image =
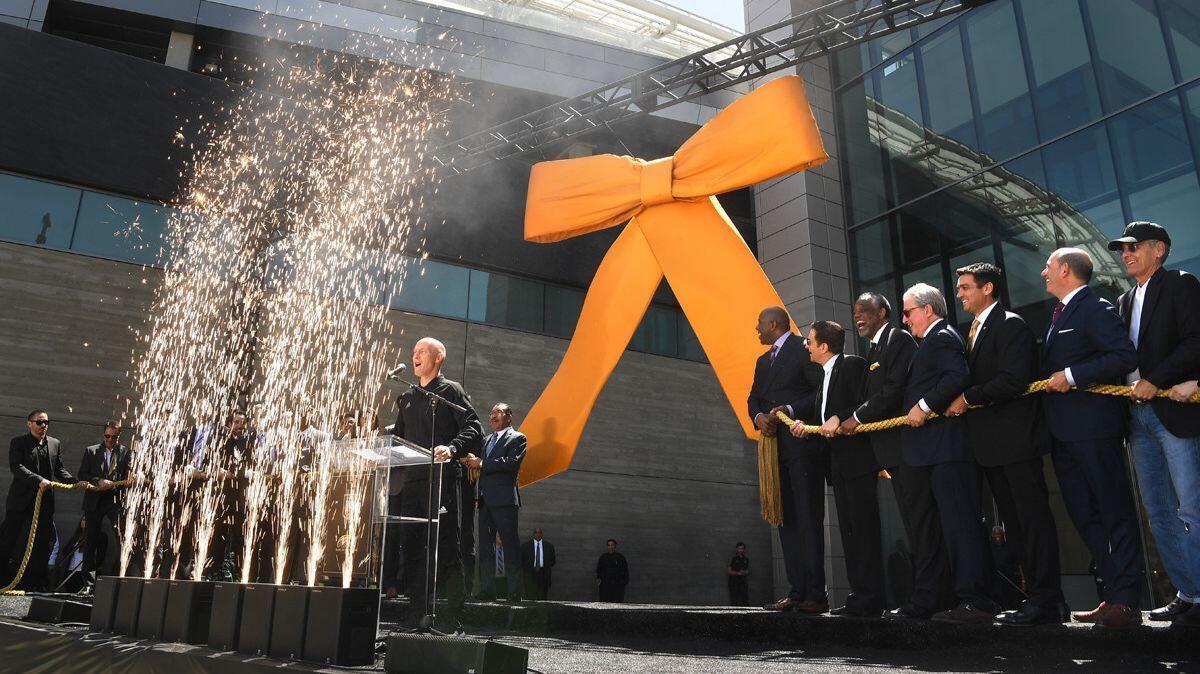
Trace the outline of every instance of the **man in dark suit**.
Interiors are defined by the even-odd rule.
[[[104,428],[102,442],[88,447],[84,452],[78,472],[79,480],[89,482],[95,489],[84,492],[82,507],[84,520],[84,536],[82,546],[82,561],[80,569],[85,578],[84,593],[89,592],[94,581],[93,574],[99,565],[103,571],[103,560],[96,559],[98,543],[107,535],[108,530],[118,531],[123,510],[123,498],[125,487],[113,485],[128,478],[130,467],[130,449],[118,441],[122,428],[119,422],[109,421]]]
[[[837,436],[843,419],[849,419],[861,403],[867,365],[862,357],[843,354],[845,331],[840,324],[830,321],[815,321],[808,331],[807,346],[811,360],[822,368],[823,377],[811,410],[795,410],[797,415],[820,427],[819,435],[804,435],[804,421],[796,420],[791,429],[792,435],[798,437],[816,453],[828,453],[839,528],[851,592],[844,606],[834,609],[833,614],[856,617],[879,617],[886,605],[881,544],[881,531],[877,494],[877,476],[880,468],[867,436]]]
[[[552,581],[552,570],[556,562],[556,557],[554,545],[548,541],[544,540],[542,528],[535,528],[532,535],[532,539],[522,545],[522,560],[525,582],[526,594],[537,600],[544,600],[548,598],[548,594]]]
[[[996,619],[1001,623],[1024,626],[1045,623],[1059,623],[1069,620],[1060,581],[1059,549],[1055,524],[1049,504],[1042,456],[1049,451],[1049,438],[1037,397],[1022,395],[1037,373],[1037,347],[1034,335],[1020,315],[1007,311],[998,300],[1003,271],[992,263],[976,263],[958,269],[957,297],[965,310],[974,316],[965,341],[970,372],[969,386],[952,404],[946,414],[953,417],[963,415],[971,405],[983,406],[964,417],[976,462],[981,466],[1004,524],[1007,544],[1020,558],[1028,595],[1019,610],[1005,612]]]
[[[913,548],[911,571],[903,580],[907,588],[898,607],[887,615],[894,618],[928,618],[938,611],[952,604],[948,569],[937,508],[927,472],[914,470],[904,464],[901,449],[901,428],[870,433],[868,437],[878,462],[889,474],[906,534]],[[858,334],[870,342],[865,388],[866,398],[850,418],[843,421],[842,434],[854,434],[859,425],[904,415],[902,404],[910,363],[918,345],[911,334],[890,324],[891,306],[887,299],[878,293],[867,292],[856,300],[853,316]]]
[[[493,432],[483,442],[482,456],[468,461],[467,467],[481,470],[477,483],[479,524],[478,531],[479,558],[485,562],[480,565],[480,600],[491,601],[495,599],[495,541],[498,535],[503,550],[509,602],[519,602],[521,598],[520,567],[520,543],[518,533],[518,516],[520,500],[517,484],[519,470],[527,449],[527,437],[512,427],[512,410],[508,404],[501,402],[494,405],[489,415],[489,422]]]
[[[625,591],[629,581],[629,570],[627,561],[624,555],[617,551],[617,540],[609,538],[606,543],[606,552],[599,557],[596,568],[599,601],[611,603],[624,603]]]
[[[810,360],[803,346],[803,339],[791,333],[791,321],[783,307],[768,307],[760,313],[756,328],[761,343],[771,348],[757,360],[751,392],[748,399],[749,415],[762,434],[778,437],[778,448],[783,518],[779,531],[790,594],[763,608],[779,611],[800,610],[807,613],[822,613],[828,609],[824,570],[823,539],[825,464],[823,454],[802,443],[788,433],[776,433],[777,411],[783,410],[794,418],[795,414],[787,405],[806,411],[811,409],[814,393],[814,381],[819,381],[820,371]]]
[[[28,433],[13,438],[10,443],[9,464],[13,479],[6,500],[6,518],[0,525],[0,562],[6,566],[3,581],[6,585],[15,574],[24,555],[31,526],[34,520],[34,505],[39,490],[45,490],[38,515],[35,542],[25,573],[19,586],[23,589],[42,591],[47,589],[48,582],[47,573],[49,557],[53,543],[53,518],[55,501],[50,482],[55,481],[86,486],[86,482],[77,482],[63,466],[59,439],[48,436],[49,416],[45,410],[36,409],[27,416]]]
[[[928,474],[942,530],[958,606],[932,615],[935,621],[955,623],[992,622],[1000,607],[989,595],[989,564],[980,506],[977,470],[970,448],[966,427],[961,418],[949,417],[926,423],[931,413],[944,415],[951,404],[968,386],[969,377],[962,338],[947,321],[947,306],[941,291],[920,282],[904,293],[904,321],[921,341],[913,357],[904,396],[904,405],[908,410],[907,427],[902,434],[903,463],[915,472]]]
[[[1164,227],[1148,222],[1132,222],[1126,227],[1123,236],[1111,242],[1108,248],[1121,252],[1128,273],[1137,284],[1121,296],[1118,304],[1120,314],[1137,354],[1137,369],[1126,377],[1131,389],[1129,446],[1150,525],[1165,569],[1177,591],[1177,597],[1167,605],[1149,613],[1150,620],[1171,621],[1180,626],[1200,627],[1200,408],[1156,397],[1160,390],[1188,386],[1200,373],[1200,280],[1188,273],[1162,267],[1170,252],[1171,239]]]
[[[1058,299],[1042,351],[1042,372],[1049,380],[1042,401],[1052,437],[1052,457],[1066,509],[1097,564],[1098,572],[1105,585],[1105,595],[1096,610],[1072,612],[1073,619],[1110,628],[1124,628],[1143,621],[1138,608],[1143,567],[1138,523],[1124,456],[1127,406],[1117,397],[1086,393],[1082,389],[1095,384],[1120,384],[1137,365],[1137,355],[1116,309],[1088,289],[1093,267],[1091,257],[1079,248],[1063,248],[1052,252],[1042,273],[1047,292]]]

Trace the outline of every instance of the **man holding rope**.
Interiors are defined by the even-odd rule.
[[[45,410],[36,409],[27,416],[28,433],[14,438],[10,441],[9,462],[13,480],[7,497],[5,521],[0,525],[0,561],[5,565],[4,584],[15,575],[23,557],[30,529],[34,522],[34,504],[39,491],[45,489],[40,509],[37,513],[37,528],[32,552],[21,585],[23,589],[46,591],[48,582],[47,574],[48,560],[53,543],[54,494],[50,487],[50,482],[76,483],[75,478],[63,467],[59,439],[48,436],[49,416]],[[87,483],[79,480],[75,486],[86,487]]]
[[[1042,401],[1053,439],[1052,457],[1066,509],[1095,561],[1106,590],[1100,604],[1093,610],[1072,612],[1073,619],[1117,630],[1143,622],[1139,607],[1143,566],[1137,516],[1125,460],[1126,404],[1116,396],[1092,395],[1082,390],[1094,384],[1119,384],[1137,365],[1137,355],[1115,306],[1091,292],[1089,286],[1094,264],[1086,250],[1062,247],[1051,254],[1042,273],[1047,292],[1058,299],[1042,350],[1043,374],[1049,377]]]

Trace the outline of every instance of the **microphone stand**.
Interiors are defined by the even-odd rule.
[[[442,472],[445,464],[435,461],[436,429],[436,411],[439,403],[444,404],[452,410],[465,414],[467,409],[435,393],[401,377],[397,374],[389,378],[408,385],[411,391],[423,393],[430,400],[431,431],[429,469],[429,482],[427,498],[427,548],[425,557],[424,594],[427,613],[420,619],[419,627],[413,632],[448,636],[434,629],[436,614],[436,590],[438,543],[440,536],[440,512],[442,493]],[[436,500],[434,485],[434,470],[436,466],[437,472]]]

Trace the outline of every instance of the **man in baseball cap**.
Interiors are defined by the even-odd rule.
[[[1109,250],[1121,252],[1125,244],[1136,244],[1147,241],[1161,241],[1169,248],[1171,244],[1171,239],[1166,229],[1157,223],[1142,221],[1136,221],[1128,224],[1125,228],[1122,236],[1109,242],[1108,246]]]

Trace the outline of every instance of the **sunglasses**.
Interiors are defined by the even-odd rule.
[[[107,434],[107,433],[102,436],[106,439],[117,439],[119,436],[119,434]]]
[[[921,307],[913,307],[911,308],[906,308],[902,309],[903,317],[908,318],[910,313],[920,308]]]
[[[47,426],[51,421],[44,419],[39,419],[37,420],[32,420],[32,424],[33,423],[38,426]]]

